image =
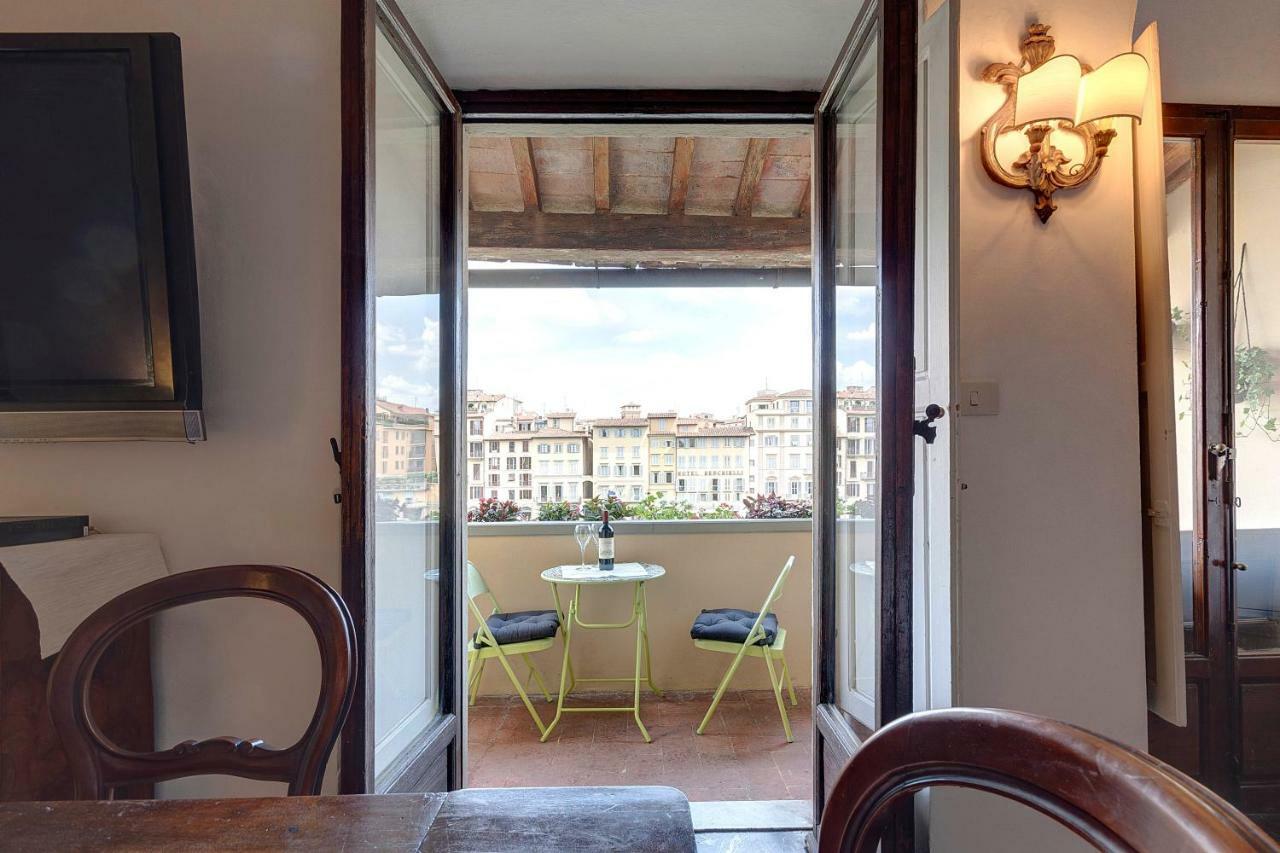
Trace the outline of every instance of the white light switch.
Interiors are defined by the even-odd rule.
[[[995,415],[999,413],[999,391],[998,384],[994,382],[961,382],[960,389],[960,402],[959,413],[963,416],[984,416]]]

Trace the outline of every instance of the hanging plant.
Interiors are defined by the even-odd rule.
[[[1233,287],[1233,319],[1238,341],[1243,336],[1243,343],[1235,346],[1233,356],[1233,399],[1236,409],[1236,431],[1238,436],[1248,436],[1259,430],[1272,441],[1280,441],[1280,430],[1277,426],[1277,418],[1271,414],[1271,402],[1275,387],[1276,365],[1273,356],[1263,347],[1253,345],[1245,281],[1245,272],[1247,257],[1247,244],[1242,244],[1239,263]]]

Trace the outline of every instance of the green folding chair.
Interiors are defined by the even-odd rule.
[[[476,567],[467,561],[467,592],[469,609],[479,628],[469,641],[467,652],[469,703],[475,705],[485,661],[496,658],[507,674],[542,735],[546,728],[531,702],[526,691],[529,679],[534,678],[547,702],[552,699],[541,674],[529,655],[552,647],[559,625],[559,614],[554,610],[545,610],[504,613]],[[508,658],[517,656],[522,658],[528,669],[523,685],[516,675]],[[476,599],[488,595],[492,608],[487,616],[482,614]]]
[[[787,742],[793,742],[793,737],[782,692],[784,682],[792,705],[796,706],[797,701],[788,664],[785,657],[786,630],[778,625],[776,616],[769,611],[778,600],[795,560],[794,554],[788,558],[759,611],[755,612],[730,608],[703,611],[695,620],[691,635],[697,648],[734,655],[733,660],[715,692],[712,702],[696,732],[701,735],[712,718],[725,692],[745,657],[758,657],[764,660],[776,700]],[[781,667],[775,667],[775,660]]]

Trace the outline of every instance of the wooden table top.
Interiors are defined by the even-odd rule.
[[[534,850],[574,851],[637,850],[694,853],[694,839],[687,800],[675,789],[656,787],[587,788],[472,789],[445,794],[385,794],[379,795],[216,799],[0,803],[0,848],[6,851],[174,850],[193,851],[219,850],[256,851],[291,849],[361,851],[428,851],[432,853],[469,853],[473,851]]]

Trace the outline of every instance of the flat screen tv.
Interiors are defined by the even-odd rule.
[[[198,306],[179,38],[172,34],[0,34],[0,440],[203,439]]]

